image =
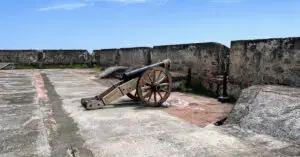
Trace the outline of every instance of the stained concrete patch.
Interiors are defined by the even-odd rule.
[[[202,96],[198,96],[190,94],[186,94],[177,92],[173,92],[166,102],[170,104],[170,107],[167,108],[162,111],[164,111],[170,114],[181,118],[189,122],[197,125],[203,127],[209,124],[214,124],[221,121],[225,120],[232,109],[232,105],[230,104],[222,104],[215,99]]]
[[[90,151],[82,147],[83,143],[83,141],[81,138],[77,133],[78,128],[77,128],[76,124],[73,123],[72,119],[67,116],[62,107],[62,100],[61,102],[60,97],[55,91],[54,87],[49,80],[46,74],[43,74],[44,81],[47,92],[51,105],[53,112],[53,117],[57,126],[56,130],[52,130],[50,134],[51,156],[56,157],[65,157],[69,156],[76,157],[92,157],[93,155]]]
[[[1,94],[2,99],[5,103],[10,104],[22,104],[24,105],[32,103],[32,100],[36,99],[35,98],[35,93],[36,95],[35,91],[30,92],[16,93],[10,94],[12,93],[6,94]]]

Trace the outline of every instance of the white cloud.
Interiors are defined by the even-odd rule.
[[[82,1],[89,2],[102,2],[100,1],[104,2],[102,1],[113,2],[117,2],[125,4],[140,3],[154,2],[158,2],[159,4],[163,4],[167,3],[168,0],[84,0]]]
[[[153,2],[158,4],[159,5],[163,5],[167,3],[169,1],[167,0],[80,0],[84,2],[78,3],[70,3],[62,4],[51,6],[46,7],[38,9],[37,10],[37,11],[41,11],[58,10],[71,10],[80,8],[85,7],[92,5],[94,5],[94,2],[105,2],[103,1],[110,2],[114,2],[121,3],[126,5],[127,4],[140,3],[144,3]]]
[[[92,4],[84,3],[71,3],[67,4],[63,4],[52,6],[41,8],[36,11],[42,11],[57,10],[61,9],[64,10],[71,10],[79,8],[85,7],[89,5],[93,5]]]

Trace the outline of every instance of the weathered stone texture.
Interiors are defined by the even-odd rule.
[[[89,64],[91,59],[91,57],[87,50],[0,50],[0,62],[9,62],[24,65],[35,65],[39,64],[46,65],[63,65],[84,64]]]
[[[231,61],[229,72],[230,77],[233,81],[232,83],[236,85],[242,89],[248,86],[255,84],[273,84],[280,85],[293,86],[300,87],[300,38],[278,38],[276,39],[255,40],[243,41],[232,41],[231,45],[230,58],[230,63]]]
[[[152,48],[146,47],[141,47],[114,49],[108,49],[94,50],[92,56],[85,50],[0,50],[0,62],[23,64],[44,65],[61,65],[84,64],[90,64],[94,63],[105,68],[112,66],[127,66],[129,70],[160,61],[169,58],[172,62],[170,70],[183,73],[188,73],[188,69],[191,69],[192,82],[200,82],[208,89],[217,93],[221,92],[222,88],[222,80],[220,77],[224,68],[224,58],[229,52],[229,48],[218,43],[211,42],[209,43],[201,43],[173,45],[156,46]],[[229,94],[237,98],[243,89],[251,85],[260,84],[266,84],[283,85],[300,87],[300,37],[296,38],[282,38],[258,40],[252,40],[232,41],[231,45],[230,54],[229,80],[228,89]]]
[[[119,55],[121,59],[119,61],[119,65],[124,66],[132,67],[133,68],[138,68],[147,65],[149,65],[151,62],[150,54],[151,48],[145,47],[137,47],[135,48],[122,48],[118,50]]]
[[[265,85],[263,86],[257,85],[244,89],[239,98],[227,121],[224,123],[229,124],[237,124],[243,128],[252,130],[259,133],[268,134],[272,136],[294,140],[300,143],[300,88],[294,88],[285,86],[281,86]]]
[[[187,73],[189,68],[191,68],[192,76],[192,81],[201,81],[202,84],[211,90],[216,90],[212,84],[207,84],[207,80],[211,80],[221,73],[224,67],[223,62],[225,54],[226,56],[229,52],[229,48],[223,45],[216,43],[198,43],[194,44],[173,45],[159,46],[155,46],[151,53],[151,58],[152,62],[156,62],[161,61],[168,58],[172,60],[171,69],[173,71],[179,71]]]
[[[112,49],[108,49],[94,50],[94,59],[97,64],[106,68],[112,66],[118,65],[123,66],[127,66],[130,68],[137,68],[142,66],[147,65],[151,62],[150,58],[150,54],[151,48],[145,47],[133,47],[135,48],[130,48]]]
[[[43,64],[44,65],[65,65],[84,64],[89,64],[91,58],[87,50],[44,50],[41,52],[39,52],[39,62],[40,60]]]
[[[0,62],[6,62],[17,63],[25,65],[35,64],[36,63],[38,58],[37,57],[37,53],[39,53],[35,50],[0,50]]]
[[[118,53],[118,49],[103,49],[99,50],[94,50],[93,53],[94,59],[96,64],[98,65],[106,68],[112,66],[118,65],[120,58]]]

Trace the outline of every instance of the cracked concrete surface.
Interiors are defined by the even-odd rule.
[[[282,156],[300,156],[300,146],[290,141],[281,141],[273,137],[259,134],[230,125],[218,127],[211,125],[204,127],[200,127],[196,125],[168,113],[161,109],[149,108],[145,108],[136,102],[131,102],[125,97],[115,102],[111,105],[99,110],[87,111],[80,105],[80,98],[93,96],[102,92],[110,85],[107,81],[95,81],[91,78],[77,73],[76,70],[62,70],[51,69],[47,70],[41,70],[45,86],[45,92],[50,100],[44,101],[39,101],[37,91],[34,84],[33,71],[29,70],[24,70],[6,71],[0,74],[0,156],[73,156],[91,156],[98,157],[115,156],[119,157],[126,156],[142,157],[147,156],[164,156],[181,157],[204,156],[208,157],[263,156],[267,157]]]

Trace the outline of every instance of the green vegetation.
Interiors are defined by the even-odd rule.
[[[15,69],[36,69],[36,66],[30,65],[15,65]]]
[[[180,81],[179,87],[179,91],[182,92],[188,92],[189,89],[186,87],[186,82],[187,81],[184,80]]]
[[[86,69],[90,68],[96,71],[102,71],[105,69],[101,67],[99,67],[95,64],[91,67],[90,67],[86,64],[69,65],[44,65],[41,67],[40,68],[36,65],[17,65],[19,64],[15,65],[15,69]]]
[[[103,71],[104,69],[105,68],[99,67],[95,64],[94,63],[93,68],[95,71]]]
[[[81,69],[90,68],[85,64],[81,65],[46,65],[41,67],[41,69]]]
[[[15,65],[15,69],[82,69],[91,68],[88,65],[84,64],[78,64],[76,65],[44,65],[41,67],[40,68],[36,65]]]

